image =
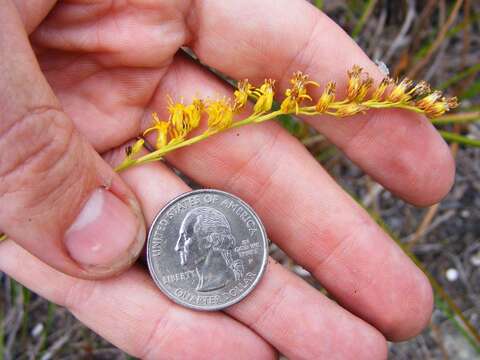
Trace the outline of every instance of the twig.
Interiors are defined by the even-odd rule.
[[[410,78],[415,78],[419,71],[420,71],[429,63],[431,58],[443,42],[447,33],[447,32],[454,22],[463,3],[463,0],[457,0],[447,20],[440,30],[435,40],[430,47],[426,55],[414,65],[406,75]]]
[[[414,245],[421,239],[426,232],[429,226],[436,214],[439,208],[439,203],[438,203],[428,208],[428,209],[419,226],[413,235],[413,236],[406,246],[408,250],[411,250]]]
[[[412,24],[416,17],[415,2],[416,1],[410,0],[407,1],[408,8],[406,16],[401,28],[398,34],[392,42],[384,57],[381,59],[385,62],[388,63],[393,55],[397,52],[398,48],[402,46],[405,42],[405,37],[412,25]]]
[[[429,208],[416,232],[406,238],[402,239],[407,245],[406,245],[409,249],[413,249],[413,248],[421,239],[440,225],[454,216],[456,212],[452,209],[446,212],[440,216],[435,217],[438,210],[438,203]]]

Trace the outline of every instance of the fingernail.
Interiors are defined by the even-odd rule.
[[[136,260],[143,246],[145,239],[145,224],[139,206],[134,203],[127,205],[106,189],[98,189],[93,192],[76,219],[65,234],[65,246],[71,257],[88,272],[96,275],[107,274],[113,274],[125,268]]]

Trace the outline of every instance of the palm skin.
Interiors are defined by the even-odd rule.
[[[142,358],[273,358],[277,350],[291,358],[317,359],[322,358],[384,358],[386,351],[385,339],[402,340],[417,334],[429,319],[432,303],[431,289],[424,277],[397,247],[329,177],[300,145],[276,124],[268,123],[223,134],[169,156],[168,161],[203,185],[232,191],[251,204],[263,219],[273,240],[321,281],[338,302],[331,301],[272,261],[261,283],[249,297],[222,313],[209,314],[190,311],[173,304],[159,293],[140,264],[116,278],[96,281],[78,279],[58,272],[40,261],[11,241],[0,246],[1,269],[50,300],[66,306],[82,321],[125,351]],[[164,109],[166,93],[175,98],[230,94],[230,89],[177,51],[184,45],[192,47],[202,61],[236,78],[247,77],[255,82],[267,77],[279,79],[279,92],[288,86],[288,78],[293,70],[304,70],[322,81],[342,78],[349,61],[360,64],[379,77],[374,66],[349,39],[324,16],[304,1],[227,2],[221,1],[66,1],[56,4],[44,20],[38,19],[54,5],[45,1],[43,9],[31,9],[25,0],[17,0],[16,5],[27,29],[42,71],[65,111],[77,128],[106,160],[115,164],[123,153],[124,144],[139,135],[149,122],[151,111]],[[390,110],[343,121],[321,118],[313,119],[312,123],[377,180],[402,197],[416,204],[425,205],[439,200],[451,185],[453,170],[447,148],[424,118]],[[174,196],[189,190],[164,164],[150,164],[126,171],[121,175],[140,201],[146,220],[149,225],[156,212]]]

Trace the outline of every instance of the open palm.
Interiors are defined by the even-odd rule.
[[[143,358],[274,358],[277,350],[290,358],[323,359],[373,359],[386,357],[386,339],[401,340],[416,335],[429,319],[433,297],[427,280],[395,244],[329,176],[296,139],[273,122],[227,132],[170,155],[167,160],[198,183],[234,193],[252,205],[266,225],[270,239],[313,274],[336,300],[332,301],[271,260],[264,277],[256,289],[241,302],[220,313],[200,313],[176,306],[158,291],[142,265],[136,265],[119,276],[105,280],[87,280],[57,254],[45,251],[46,244],[32,241],[28,222],[11,235],[14,240],[0,244],[0,269],[52,301],[67,306],[82,322],[130,354]],[[33,107],[61,108],[98,153],[110,163],[118,163],[126,143],[138,136],[149,123],[151,113],[165,108],[166,97],[222,96],[231,93],[229,87],[178,51],[183,45],[192,48],[202,62],[236,79],[248,78],[255,84],[268,77],[278,79],[277,92],[284,90],[293,71],[302,70],[321,82],[333,79],[343,88],[345,71],[357,63],[378,79],[382,75],[347,35],[318,10],[303,0],[234,1],[214,0],[183,1],[163,0],[107,1],[75,0],[32,5],[28,0],[14,0],[42,70],[34,76],[21,74],[38,96],[29,94],[26,98],[37,101]],[[375,179],[402,198],[417,205],[428,205],[441,199],[452,185],[453,163],[445,144],[425,118],[400,111],[379,111],[344,120],[321,117],[306,119]],[[148,225],[158,210],[173,197],[190,189],[163,163],[153,163],[128,170],[120,175],[139,201]],[[2,39],[16,49],[26,38],[11,19],[0,31],[17,33]],[[68,153],[76,158],[76,169],[85,163],[86,145],[67,145]],[[13,6],[1,7],[0,22],[16,16]],[[19,117],[10,101],[0,100],[2,112]],[[0,61],[7,63],[8,52],[0,50]],[[121,180],[112,177],[113,187],[122,188]],[[58,101],[40,78],[42,72]],[[17,65],[5,66],[7,70],[17,71]]]

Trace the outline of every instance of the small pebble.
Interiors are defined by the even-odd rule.
[[[375,60],[375,62],[379,69],[382,73],[383,75],[388,76],[390,72],[386,64],[383,62],[379,60]]]
[[[37,323],[34,327],[31,332],[31,336],[35,338],[39,336],[43,331],[44,327],[42,323]]]
[[[445,274],[448,281],[453,282],[457,280],[459,276],[458,270],[457,270],[454,268],[448,268]]]
[[[305,277],[310,276],[310,272],[309,272],[302,267],[298,265],[296,265],[293,267],[293,271],[297,274],[302,277]]]
[[[471,264],[478,267],[479,265],[480,267],[480,251],[475,254],[471,256],[470,260]]]

